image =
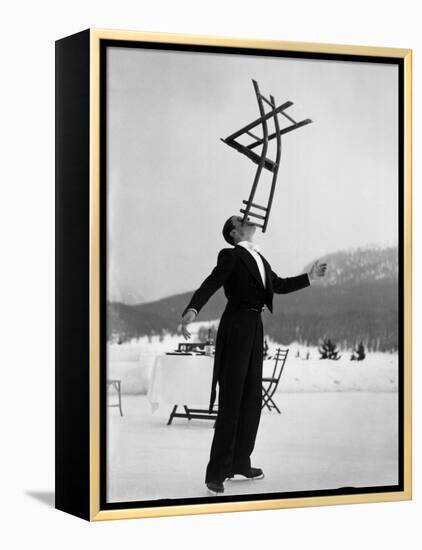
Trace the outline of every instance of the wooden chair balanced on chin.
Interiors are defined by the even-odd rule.
[[[248,199],[242,201],[245,206],[239,210],[244,214],[244,221],[250,216],[255,218],[260,222],[254,224],[265,232],[267,227],[275,190],[281,157],[282,145],[281,136],[311,123],[312,119],[305,119],[298,122],[285,112],[294,102],[288,101],[277,107],[275,100],[271,94],[268,98],[261,94],[258,84],[255,80],[252,80],[258,104],[260,114],[258,118],[227,137],[220,140],[246,156],[255,163],[257,167],[250,194]],[[269,171],[273,175],[268,195],[267,206],[256,204],[254,199],[263,169]],[[268,157],[269,142],[275,138],[276,148],[274,161]],[[289,126],[281,128],[279,114],[289,122]],[[262,136],[257,135],[251,131],[261,125]],[[246,138],[250,143],[245,145],[240,142],[241,138]],[[274,130],[271,134],[268,124],[272,120]],[[260,155],[253,150],[261,146]],[[269,111],[264,110],[267,105]]]

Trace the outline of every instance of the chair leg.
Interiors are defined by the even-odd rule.
[[[282,413],[281,412],[277,406],[272,398],[273,394],[274,396],[275,387],[274,390],[271,394],[269,393],[271,388],[265,389],[263,386],[262,390],[263,390],[262,402],[263,400],[262,409],[266,406],[269,411],[272,411],[274,408],[280,414]]]
[[[178,405],[176,405],[178,404],[174,405],[173,409],[170,415],[169,419],[167,423],[167,425],[170,425],[172,422],[174,415],[176,412]]]
[[[275,408],[278,413],[281,414],[281,412],[274,401],[270,396],[269,399],[270,403],[271,401],[272,407],[270,408]]]
[[[268,403],[270,397],[268,393],[268,390],[263,387],[262,388],[263,392],[262,399],[263,403],[262,406],[262,410],[265,406],[267,407],[270,412],[271,410],[271,408]]]
[[[268,400],[267,400],[263,402],[263,404],[262,408],[267,407],[267,408],[271,413],[272,408],[271,407],[268,403]]]
[[[187,415],[189,422],[191,419],[191,417],[190,412],[187,406],[185,405],[184,404],[184,409]]]
[[[121,391],[121,382],[119,381],[117,382],[118,390],[118,400],[119,406],[120,416],[123,416],[122,408]]]

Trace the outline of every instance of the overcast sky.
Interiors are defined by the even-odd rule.
[[[398,75],[396,65],[272,58],[118,48],[108,48],[108,298],[132,303],[150,301],[177,293],[196,289],[215,264],[218,251],[227,245],[221,235],[222,224],[230,215],[236,214],[249,194],[256,167],[251,161],[219,140],[259,116],[251,79],[257,80],[264,95],[274,94],[277,104],[290,100],[295,103],[287,112],[296,119],[310,118],[315,122],[284,136],[280,171],[267,232],[257,231],[256,240],[279,276],[297,275],[307,263],[330,252],[362,246],[397,244],[398,220],[397,180],[398,122],[397,98]],[[267,171],[261,181],[260,191],[269,186],[270,175]]]

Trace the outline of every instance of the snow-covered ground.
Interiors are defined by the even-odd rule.
[[[339,361],[320,360],[317,347],[309,347],[296,343],[284,345],[269,340],[269,356],[273,354],[278,347],[289,348],[289,353],[278,392],[332,392],[352,392],[356,391],[385,392],[398,392],[398,353],[369,352],[363,361],[350,361],[351,350],[340,350],[341,357]],[[174,336],[167,335],[163,338],[156,336],[150,340],[146,337],[124,344],[108,344],[108,377],[121,379],[123,393],[132,394],[146,393],[149,387],[154,361],[157,356],[176,349],[183,340],[182,335]],[[192,341],[196,341],[195,335],[201,323],[191,323]]]
[[[304,491],[345,487],[381,486],[397,484],[398,452],[398,393],[350,392],[281,393],[275,398],[283,414],[263,411],[252,464],[264,469],[265,479],[258,481],[233,481],[225,483],[225,495],[279,492]],[[109,408],[108,423],[108,498],[110,502],[208,496],[205,489],[204,478],[213,432],[213,421],[176,419],[169,427],[166,423],[172,406],[161,406],[153,415],[146,395],[125,395],[123,399],[123,417],[119,416],[118,408]]]

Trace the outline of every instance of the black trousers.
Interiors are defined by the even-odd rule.
[[[250,456],[254,447],[261,414],[262,402],[263,327],[260,312],[246,309],[232,313],[227,319],[222,318],[216,345],[222,344],[221,361],[218,377],[219,392],[218,397],[218,412],[211,449],[209,462],[207,467],[205,481],[223,481],[230,474],[246,471],[251,467]]]

